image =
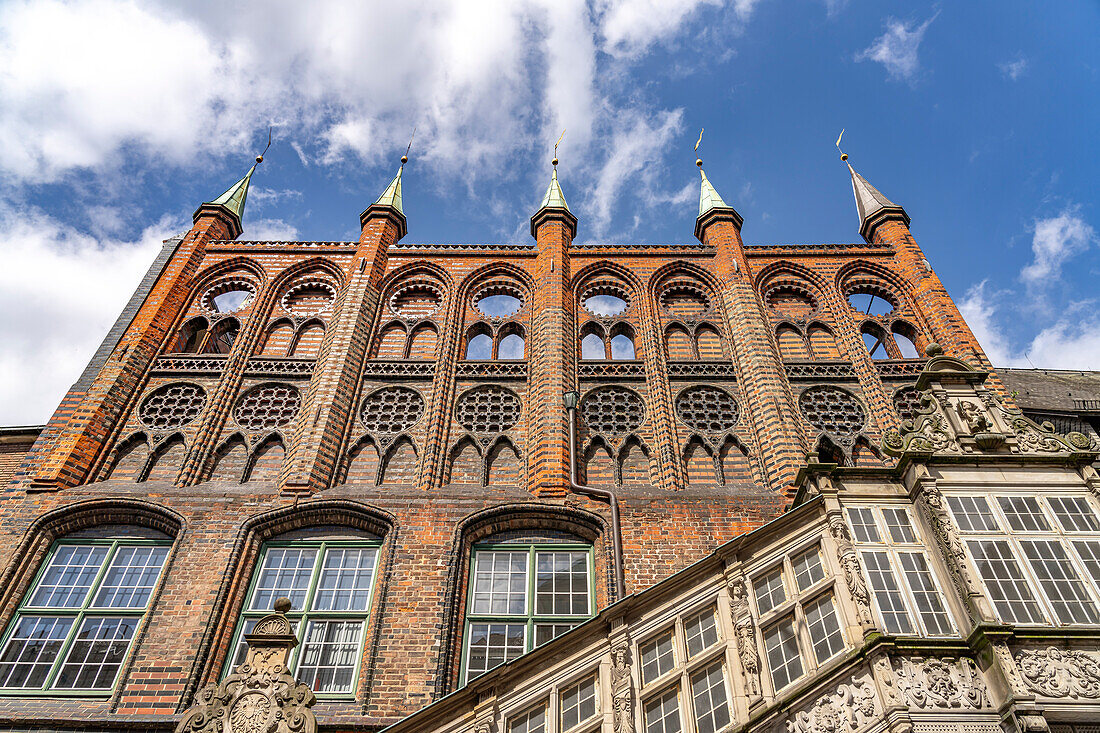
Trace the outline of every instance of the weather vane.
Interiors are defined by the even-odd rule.
[[[563,138],[566,131],[564,128],[558,140],[555,144],[554,149],[554,156],[552,160],[552,164],[555,168],[558,164],[558,159],[557,154],[558,148]]]
[[[408,160],[408,154],[411,149],[411,145],[415,137],[416,126],[415,125],[406,150],[406,153],[402,156],[401,161],[402,167]]]
[[[701,128],[696,144],[695,142],[694,150],[696,154],[700,146],[705,128]],[[701,169],[703,164],[701,158],[697,156],[696,165]]]
[[[266,146],[261,154],[257,155],[255,159],[257,164],[262,163],[264,155],[270,147],[272,143],[272,128],[273,127],[269,126],[269,138]]]
[[[846,130],[842,128],[841,132],[837,139],[835,144],[838,150],[841,154],[841,161],[848,161],[848,156],[840,147],[840,143],[844,133]]]

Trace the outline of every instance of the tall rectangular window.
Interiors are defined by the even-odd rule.
[[[725,679],[722,662],[719,661],[691,675],[691,687],[696,733],[715,733],[730,723],[730,715],[725,686]]]
[[[881,506],[877,507],[848,507],[848,514],[876,607],[885,631],[890,634],[941,636],[954,633],[954,627],[946,608],[946,603],[927,559],[926,551],[906,506]],[[871,540],[858,540],[859,536],[875,538]],[[857,532],[856,521],[863,529]]]
[[[0,688],[26,691],[50,690],[110,692],[160,577],[169,549],[167,542],[132,540],[111,541],[59,542],[53,547],[46,563],[10,625],[0,650]]]
[[[321,696],[344,696],[354,693],[374,584],[378,552],[377,543],[339,541],[271,543],[263,547],[261,556],[236,634],[236,650],[228,671],[245,660],[247,646],[244,637],[260,618],[272,612],[274,601],[281,596],[291,599],[291,610],[286,614],[301,642],[292,654],[289,665],[293,674]]]
[[[500,664],[507,662],[569,630],[593,614],[591,548],[583,545],[532,545],[475,546],[471,563],[463,663],[465,680],[469,681]]]
[[[1004,621],[1019,624],[1100,624],[1100,553],[1100,543],[1093,539],[1100,528],[1100,518],[1088,497],[1079,496],[1003,495],[990,500],[983,496],[950,496],[947,502],[998,616]]]
[[[764,631],[764,644],[774,687],[776,692],[804,674],[800,653],[792,616],[779,621]]]

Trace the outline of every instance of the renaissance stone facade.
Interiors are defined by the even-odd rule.
[[[0,725],[9,730],[298,730],[366,730],[537,733],[654,733],[1058,730],[1100,718],[1100,483],[1095,432],[1058,432],[1019,410],[910,233],[907,213],[851,170],[862,243],[746,246],[740,216],[702,175],[695,245],[577,244],[577,226],[555,174],[531,224],[532,243],[509,245],[407,245],[401,171],[362,216],[358,242],[257,242],[238,238],[252,169],[222,196],[199,207],[191,231],[169,240],[87,369],[29,449],[6,489],[0,524]],[[252,643],[266,639],[282,651],[265,667]]]

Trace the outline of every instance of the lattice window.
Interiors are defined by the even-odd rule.
[[[490,385],[470,390],[461,396],[456,407],[456,417],[459,423],[472,432],[486,434],[498,433],[513,427],[519,418],[521,410],[521,402],[516,394],[500,386]]]
[[[809,423],[820,430],[839,436],[850,436],[856,434],[865,426],[866,414],[859,402],[852,394],[833,386],[818,386],[809,388],[800,395],[799,400],[800,409]]]
[[[895,391],[892,398],[895,411],[902,420],[912,420],[916,418],[921,404],[921,392],[914,387],[910,385],[901,388]]]
[[[420,394],[414,390],[404,387],[389,387],[375,391],[364,399],[360,411],[361,420],[365,428],[372,433],[383,433],[392,434],[404,431],[419,421],[425,410],[424,401]]]
[[[269,429],[285,426],[295,419],[300,409],[301,395],[297,388],[287,384],[265,384],[252,388],[239,399],[234,412],[234,418],[238,425],[247,430],[253,431]]]
[[[202,387],[191,383],[176,383],[163,386],[157,389],[146,398],[139,411],[139,418],[145,425],[156,430],[165,430],[177,428],[187,424],[197,417],[205,404],[206,394]]]
[[[680,419],[690,427],[701,432],[718,433],[729,431],[737,422],[739,415],[739,407],[734,398],[724,391],[715,387],[707,386],[695,386],[681,392],[676,401],[676,412]]]
[[[644,421],[645,411],[643,400],[634,392],[619,386],[608,386],[591,391],[585,397],[581,406],[581,414],[586,424],[595,432],[607,435],[623,435],[637,428]]]

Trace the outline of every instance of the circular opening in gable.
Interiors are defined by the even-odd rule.
[[[243,309],[250,305],[255,295],[255,287],[251,282],[243,280],[230,280],[219,283],[208,289],[201,299],[201,306],[210,313],[232,313]]]
[[[501,318],[510,316],[518,312],[523,307],[523,301],[514,295],[505,293],[494,293],[479,297],[474,304],[477,310],[489,317]]]

